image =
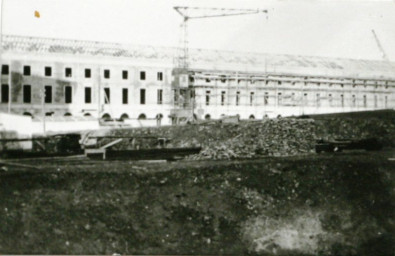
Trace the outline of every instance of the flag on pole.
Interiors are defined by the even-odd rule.
[[[36,12],[35,10],[34,15],[36,18],[40,18],[40,14],[37,10]]]

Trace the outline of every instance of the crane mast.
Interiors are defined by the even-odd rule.
[[[389,62],[389,59],[381,44],[379,39],[374,29],[371,30],[374,38],[379,49],[382,54],[382,58],[386,61]]]
[[[181,28],[180,45],[175,60],[175,64],[176,68],[174,68],[172,74],[174,78],[172,84],[172,88],[174,92],[174,123],[179,123],[178,119],[183,118],[189,120],[194,119],[194,99],[195,95],[194,90],[189,84],[189,74],[188,70],[189,66],[189,51],[188,28],[188,24],[189,20],[194,19],[216,18],[219,17],[236,16],[263,13],[268,13],[268,10],[258,9],[244,9],[222,8],[187,7],[185,6],[175,6],[174,9],[183,19],[180,27]]]
[[[188,28],[188,21],[192,19],[200,19],[220,17],[233,16],[246,15],[262,13],[267,13],[267,10],[257,9],[243,9],[221,8],[211,8],[195,7],[175,6],[174,10],[182,16],[183,20],[181,24],[181,31],[180,44],[181,54],[178,55],[177,66],[181,68],[187,69],[189,65],[189,51]]]

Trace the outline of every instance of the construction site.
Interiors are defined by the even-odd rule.
[[[188,21],[232,16],[261,15],[270,18],[270,11],[262,9],[211,8],[176,6],[172,10],[181,17],[180,47],[137,46],[128,44],[9,35],[1,35],[0,155],[0,254],[128,254],[315,255],[391,255],[395,252],[395,193],[395,63],[389,59],[377,33],[372,28],[370,37],[382,55],[382,60],[366,60],[193,49],[188,44]]]

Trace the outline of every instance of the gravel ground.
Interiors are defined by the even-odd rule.
[[[3,166],[0,178],[0,253],[5,254],[215,254],[286,255],[394,255],[395,161],[387,160],[395,155],[395,151],[375,152],[349,152],[338,154],[307,155],[295,157],[269,157],[261,159],[237,161],[185,161],[171,162],[93,161],[80,158],[74,158],[19,161],[13,165]]]

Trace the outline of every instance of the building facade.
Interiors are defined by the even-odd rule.
[[[191,51],[190,68],[183,73],[177,73],[174,67],[175,48],[159,48],[95,42],[10,36],[3,36],[1,62],[0,111],[33,116],[90,116],[100,118],[133,119],[158,119],[163,124],[171,124],[177,116],[191,115],[201,119],[215,119],[225,115],[238,115],[244,119],[309,114],[357,111],[395,108],[395,64],[377,61],[348,60],[282,55],[270,55],[199,50]]]

